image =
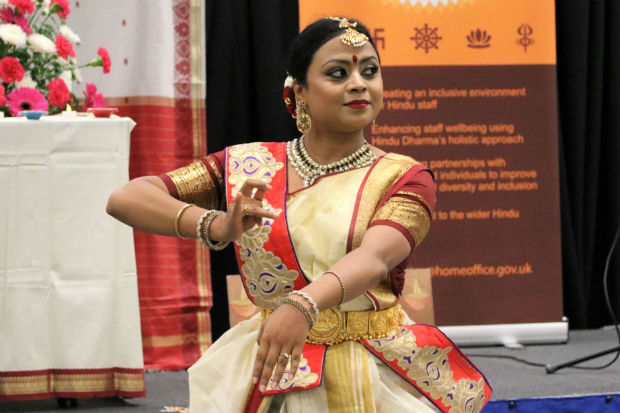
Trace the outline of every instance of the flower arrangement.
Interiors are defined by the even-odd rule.
[[[73,45],[79,43],[80,37],[65,23],[70,11],[69,0],[0,0],[0,110],[7,116],[20,116],[20,112],[30,110],[46,111],[52,114],[59,113],[69,105],[75,108],[80,107],[80,103],[72,90],[73,80],[82,84],[80,69],[84,67],[103,67],[103,73],[110,73],[111,61],[107,50],[101,46],[97,52],[98,56],[82,66],[78,66]],[[94,84],[85,83],[82,111],[92,107],[105,107],[103,96]]]

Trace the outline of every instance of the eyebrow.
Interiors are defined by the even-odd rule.
[[[341,59],[330,59],[321,66],[322,67],[323,67],[331,63],[349,64],[353,63],[349,60]],[[359,64],[362,64],[370,60],[379,60],[374,56],[368,56],[359,60]]]

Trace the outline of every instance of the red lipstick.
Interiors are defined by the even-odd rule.
[[[345,105],[351,108],[356,109],[361,109],[366,108],[369,104],[370,103],[366,100],[362,100],[355,100],[345,103]]]

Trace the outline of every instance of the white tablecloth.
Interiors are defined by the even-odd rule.
[[[139,397],[144,395],[144,378],[135,257],[132,230],[106,214],[105,209],[109,194],[128,181],[129,139],[135,123],[129,118],[65,118],[56,115],[36,121],[23,118],[0,118],[0,400],[54,397],[77,397],[110,396]]]

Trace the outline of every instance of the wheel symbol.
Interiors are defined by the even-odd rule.
[[[431,48],[438,49],[438,41],[442,39],[437,33],[438,29],[437,27],[431,29],[426,22],[423,28],[414,28],[415,34],[410,39],[415,42],[415,49],[423,49],[427,54]]]

